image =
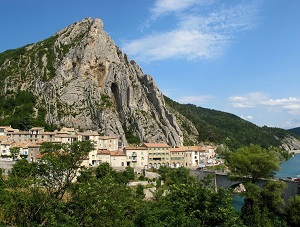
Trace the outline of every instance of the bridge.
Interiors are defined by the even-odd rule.
[[[208,175],[212,175],[212,174],[216,177],[214,177],[212,182],[215,187],[216,192],[218,189],[222,188],[234,188],[243,182],[231,180],[226,173],[222,173],[209,171],[201,170],[191,170],[191,174],[200,180],[201,179]],[[287,184],[287,188],[284,191],[282,196],[284,199],[286,203],[287,203],[290,197],[300,194],[300,182],[296,182],[292,180],[286,179],[279,179],[283,181]],[[267,179],[260,179],[257,183],[258,186],[262,187],[267,183]],[[276,180],[280,180],[278,179],[273,179]]]

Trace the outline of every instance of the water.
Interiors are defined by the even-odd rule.
[[[236,211],[240,211],[244,203],[244,196],[240,196],[240,194],[233,194],[232,197],[232,204]]]
[[[280,166],[281,167],[279,172],[276,173],[276,178],[283,178],[292,177],[294,178],[298,176],[296,175],[300,175],[300,154],[296,154],[295,156],[291,158],[287,161],[281,163]],[[233,207],[238,211],[240,211],[244,203],[244,197],[239,195],[240,194],[233,194],[232,197],[233,200],[232,201]]]
[[[294,178],[298,176],[296,175],[300,175],[300,154],[296,154],[296,155],[288,160],[288,161],[281,163],[280,167],[281,167],[280,171],[276,173],[276,178],[283,178],[292,177]]]

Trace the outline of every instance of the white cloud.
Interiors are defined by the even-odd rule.
[[[268,95],[258,92],[254,93],[250,93],[243,96],[233,96],[229,98],[229,100],[232,106],[236,108],[264,108],[270,111],[278,111],[276,112],[286,111],[290,114],[295,115],[300,115],[300,98],[293,97],[278,99],[272,99],[268,98]]]
[[[152,11],[154,15],[152,16],[157,17],[158,17],[164,14],[172,12],[181,11],[194,5],[200,2],[199,0],[157,0],[154,4],[153,8],[150,10]]]
[[[243,116],[243,115],[239,117],[245,120],[253,120],[253,116],[249,115],[247,116]]]
[[[187,60],[195,60],[219,57],[223,54],[226,48],[238,33],[246,29],[252,28],[254,15],[256,11],[255,6],[251,4],[226,5],[218,1],[181,0],[157,0],[151,10],[155,18],[164,19],[163,15],[173,16],[172,20],[168,20],[168,26],[173,29],[162,31],[157,31],[140,38],[124,43],[122,50],[133,58],[140,61],[147,62],[176,58]],[[170,12],[181,12],[170,15]],[[145,27],[150,27],[148,23]]]
[[[212,97],[208,95],[204,95],[202,96],[184,96],[177,99],[176,101],[180,103],[189,103],[198,104],[198,105],[200,104],[204,104],[208,102]]]
[[[220,53],[220,49],[223,47],[226,42],[226,37],[221,35],[213,34],[207,34],[194,30],[175,30],[170,32],[159,34],[152,35],[139,40],[135,40],[130,43],[126,44],[123,48],[125,52],[131,56],[135,56],[140,60],[144,62],[148,62],[158,60],[163,60],[171,58],[184,58],[188,60],[193,60],[199,58],[208,58],[216,56]]]

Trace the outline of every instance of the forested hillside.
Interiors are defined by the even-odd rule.
[[[166,96],[165,99],[167,106],[182,114],[194,124],[199,133],[199,141],[206,141],[226,144],[230,148],[235,149],[242,146],[247,146],[250,144],[258,144],[266,148],[270,146],[274,146],[278,147],[282,145],[282,140],[290,134],[290,133],[283,129],[266,127],[260,127],[233,114],[215,110],[199,107],[192,104],[181,104],[172,100]],[[184,127],[183,123],[182,127]]]
[[[300,127],[296,127],[298,128],[294,128],[287,130],[290,132],[300,136]]]

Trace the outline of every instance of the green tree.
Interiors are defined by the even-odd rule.
[[[18,147],[13,147],[9,149],[12,157],[14,161],[15,159],[16,161],[17,156],[18,157],[20,153],[20,148]]]
[[[283,225],[284,223],[275,217],[282,212],[279,208],[283,207],[284,202],[281,196],[286,185],[282,182],[277,182],[272,180],[275,170],[279,170],[279,161],[277,153],[271,149],[264,149],[257,145],[252,144],[248,147],[244,147],[237,149],[237,151],[232,153],[226,158],[229,165],[229,169],[231,170],[231,177],[237,180],[244,182],[246,188],[244,204],[241,210],[241,217],[245,225],[258,226],[275,226],[278,224]],[[261,178],[267,180],[266,185],[260,186],[256,185]]]
[[[136,197],[142,199],[144,199],[145,198],[144,187],[143,185],[139,184],[138,183],[135,193],[136,193]]]
[[[288,204],[285,209],[285,218],[289,226],[293,227],[294,226],[300,226],[300,196],[298,195],[297,195],[290,198]]]
[[[58,199],[62,199],[66,191],[70,186],[72,182],[76,177],[81,165],[83,160],[88,154],[88,153],[94,149],[93,144],[89,141],[78,141],[71,144],[54,144],[49,142],[43,143],[40,149],[42,157],[38,164],[37,169],[37,174],[41,184],[51,195]]]
[[[285,182],[277,181],[273,181],[269,180],[266,185],[262,188],[252,183],[247,183],[246,186],[245,199],[244,204],[241,210],[241,217],[245,225],[250,226],[275,226],[279,223],[279,226],[284,226],[285,222],[278,218],[278,214],[282,214],[282,209],[285,204],[282,195],[283,191],[286,186]]]
[[[260,178],[271,178],[274,174],[275,171],[280,169],[279,161],[275,152],[268,150],[264,149],[258,145],[251,144],[249,147],[244,147],[237,149],[237,151],[231,154],[227,159],[229,166],[230,172],[231,170],[232,175],[246,181],[250,180],[252,183],[256,183]],[[249,177],[248,179],[243,177]]]
[[[134,226],[134,221],[142,210],[141,208],[142,204],[140,199],[137,199],[131,189],[129,189],[126,185],[117,183],[112,177],[106,177],[101,179],[95,179],[91,180],[87,183],[79,183],[75,184],[71,192],[72,200],[68,203],[68,207],[70,207],[70,212],[80,226]]]
[[[231,193],[223,188],[216,192],[211,188],[206,186],[201,182],[195,181],[188,184],[175,183],[171,185],[168,188],[165,196],[161,197],[159,200],[150,202],[146,201],[146,206],[137,223],[137,226],[236,226],[240,226],[241,222],[238,215],[231,204]]]
[[[111,167],[109,163],[105,162],[101,163],[96,169],[96,176],[97,178],[102,179],[106,177],[112,176],[112,172],[114,171],[112,167]]]
[[[125,171],[123,171],[123,174],[129,182],[129,180],[134,180],[135,176],[134,169],[131,167],[127,166],[125,169]]]

